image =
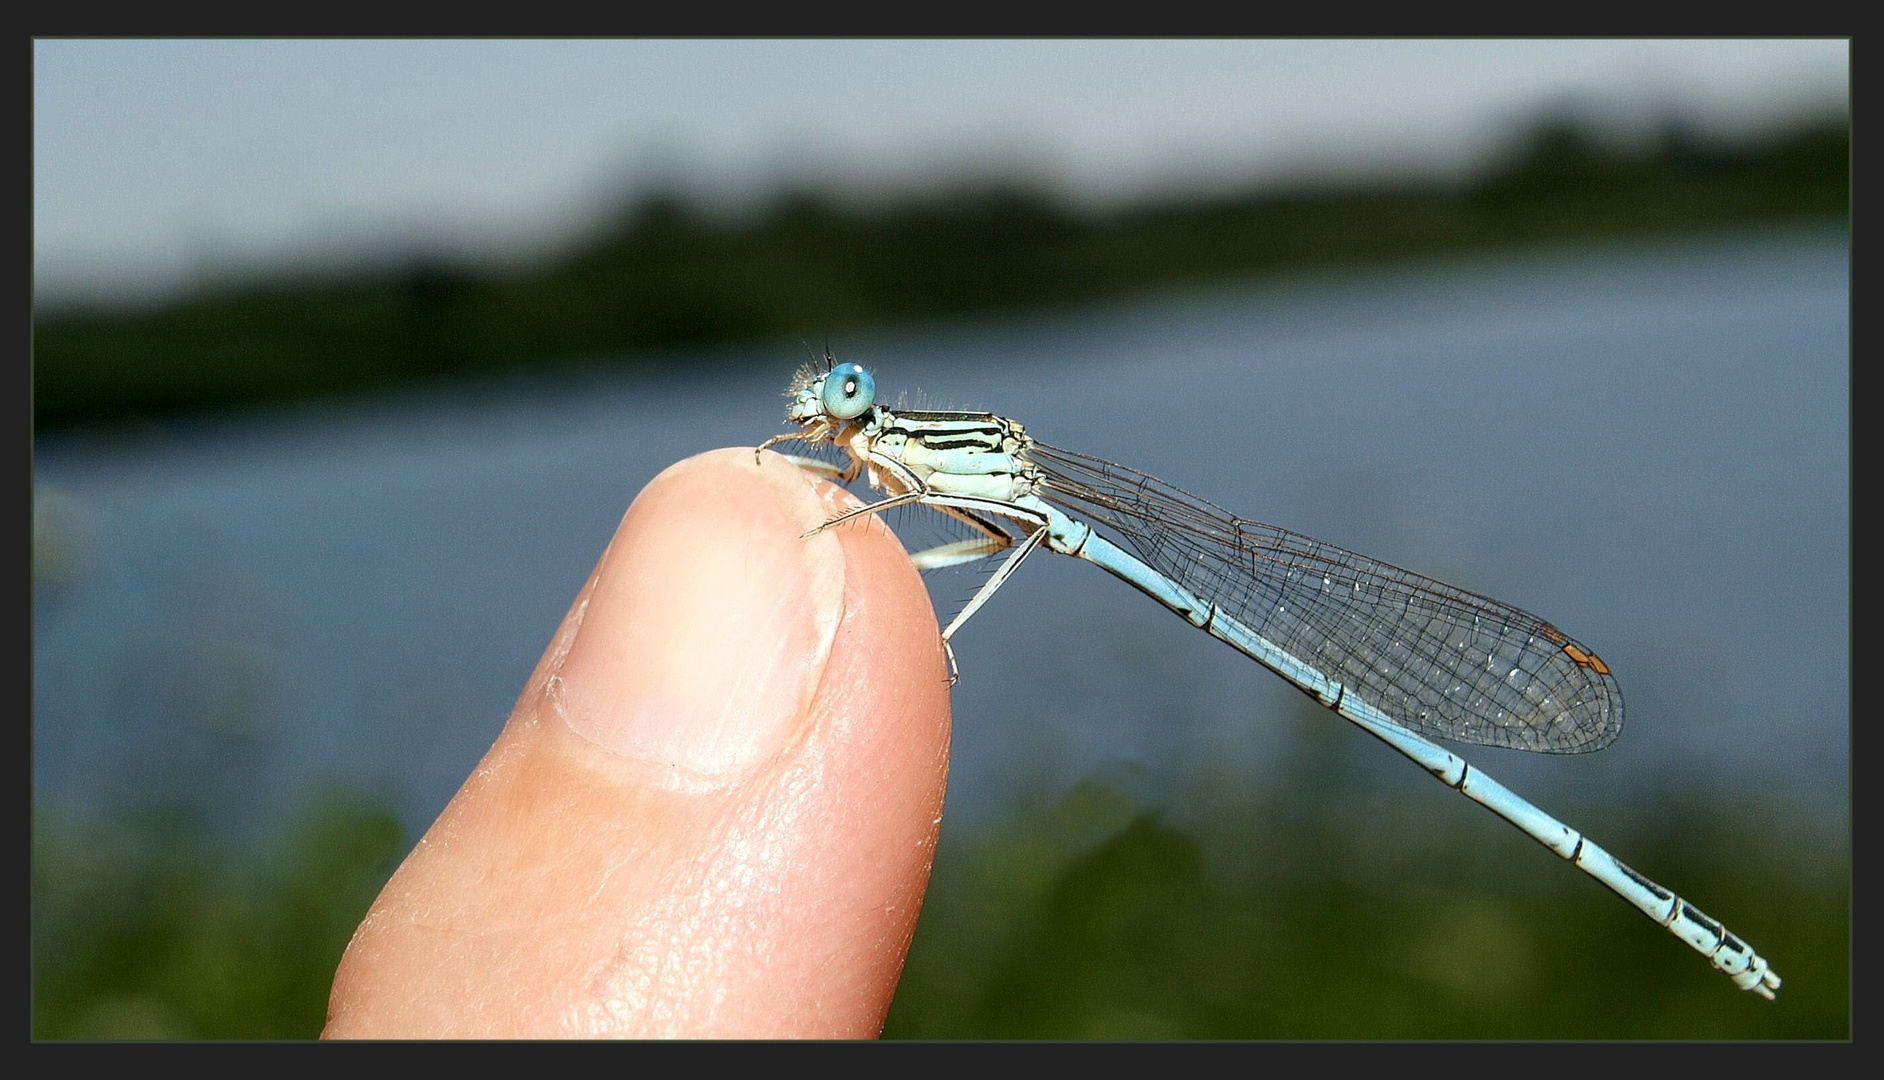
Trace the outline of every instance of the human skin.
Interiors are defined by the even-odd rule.
[[[948,768],[949,704],[945,659],[930,600],[900,543],[873,515],[806,538],[802,535],[858,501],[773,454],[744,449],[714,451],[672,465],[639,494],[543,656],[497,741],[385,887],[351,942],[334,979],[325,1038],[873,1037],[881,1030],[927,884]]]

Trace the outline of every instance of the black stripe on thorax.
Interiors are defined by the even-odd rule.
[[[896,422],[886,425],[882,431],[889,435],[898,435],[932,449],[943,450],[978,447],[993,450],[998,449],[1011,433],[1005,420],[988,414],[934,413],[896,413]]]
[[[996,414],[960,411],[940,411],[898,410],[894,414],[897,418],[945,423],[952,422],[970,423],[1003,428],[1008,421]]]

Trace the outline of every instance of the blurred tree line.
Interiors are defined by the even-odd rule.
[[[637,354],[733,341],[814,339],[872,324],[1094,303],[1147,290],[1393,257],[1685,231],[1794,219],[1835,220],[1849,216],[1849,125],[1841,119],[1747,143],[1727,144],[1674,128],[1633,144],[1602,138],[1572,120],[1542,123],[1475,180],[1312,184],[1103,210],[1081,210],[1041,190],[997,185],[926,196],[870,209],[818,192],[785,192],[754,214],[717,216],[673,194],[650,195],[595,231],[593,242],[557,262],[506,274],[438,263],[417,263],[398,271],[319,281],[281,279],[223,288],[148,311],[42,311],[33,328],[35,422],[43,428],[319,397],[544,362],[632,362]]]

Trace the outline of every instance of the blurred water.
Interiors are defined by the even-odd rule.
[[[1472,748],[1468,756],[1576,825],[1579,811],[1648,805],[1669,786],[1755,793],[1845,827],[1849,789],[1849,245],[1844,235],[1792,234],[1597,250],[1494,262],[1425,263],[1261,287],[1185,293],[1101,311],[906,330],[832,344],[839,357],[871,364],[886,396],[1014,415],[1037,437],[1148,470],[1244,515],[1306,532],[1534,610],[1600,650],[1620,678],[1629,712],[1622,740],[1601,755],[1562,759]],[[417,837],[491,743],[543,648],[636,490],[669,462],[720,445],[749,445],[781,429],[782,388],[802,351],[678,356],[655,372],[565,372],[145,430],[64,433],[35,441],[34,796],[96,814],[183,801],[239,833],[272,820],[316,781],[345,779],[387,791]],[[1301,723],[1337,724],[1275,678],[1089,566],[1038,556],[960,636],[950,819],[974,819],[1126,761],[1153,802],[1180,798],[1200,770],[1261,775]],[[1381,773],[1450,797],[1401,762]],[[972,580],[937,583],[941,603],[965,599]]]

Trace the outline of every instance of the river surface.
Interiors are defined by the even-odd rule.
[[[1535,611],[1601,652],[1621,681],[1629,717],[1621,739],[1605,753],[1567,758],[1468,748],[1466,756],[1575,824],[1577,809],[1646,806],[1667,785],[1759,793],[1847,827],[1850,707],[1850,244],[1843,233],[1778,233],[1479,260],[1410,263],[1338,275],[1180,293],[1072,313],[903,328],[829,343],[839,357],[872,366],[886,400],[995,411],[1022,420],[1038,439],[1134,465],[1247,517],[1301,531]],[[338,404],[36,439],[32,754],[35,799],[104,816],[180,799],[237,833],[275,821],[315,784],[347,783],[385,793],[417,838],[493,740],[549,638],[638,488],[673,460],[719,446],[751,445],[782,429],[783,385],[805,354],[796,347],[679,354],[636,369],[573,368]],[[958,635],[950,819],[972,823],[1098,772],[1130,776],[1147,802],[1177,800],[1202,770],[1261,777],[1305,724],[1340,724],[1283,683],[1093,567],[1041,553]],[[959,605],[979,581],[957,573],[932,582],[939,607]],[[1431,786],[1410,764],[1386,774]]]

